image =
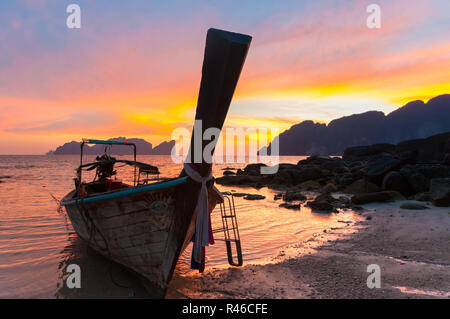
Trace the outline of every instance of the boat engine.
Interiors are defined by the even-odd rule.
[[[107,181],[105,180],[115,175],[116,175],[116,171],[114,169],[114,164],[116,160],[117,159],[105,153],[103,155],[99,156],[96,157],[96,161],[98,162],[96,174],[98,177],[99,181]]]

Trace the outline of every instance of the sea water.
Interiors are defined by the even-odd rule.
[[[39,156],[9,156],[1,155],[0,163],[0,298],[104,298],[153,297],[140,286],[140,280],[129,271],[92,251],[75,233],[63,209],[58,209],[58,201],[74,188],[75,170],[80,160],[79,155]],[[296,211],[278,207],[281,202],[273,199],[276,192],[265,187],[258,190],[251,188],[217,186],[219,190],[229,192],[233,191],[264,195],[267,199],[250,201],[239,197],[235,198],[237,217],[242,246],[244,264],[269,263],[288,245],[306,240],[314,233],[336,224],[338,219],[342,219],[342,214],[316,214],[306,207]],[[207,247],[207,269],[229,267],[222,233],[216,233],[216,245]],[[139,161],[158,166],[162,177],[176,177],[181,170],[181,165],[173,163],[170,156],[138,156]],[[65,281],[68,275],[66,271],[67,266],[73,263],[79,264],[81,271],[81,289],[68,289]],[[181,255],[174,276],[186,276],[185,284],[189,285],[190,265],[190,247]],[[236,169],[245,167],[246,163],[225,163],[213,165],[213,172],[216,177],[222,176],[224,168],[230,166]],[[130,166],[117,169],[125,181],[132,181],[134,171]],[[218,207],[212,214],[213,228],[221,228],[222,224]],[[296,163],[305,157],[291,156],[279,158],[281,163]],[[95,161],[94,156],[86,156],[84,162]],[[121,159],[132,159],[126,156],[115,156]],[[86,180],[93,178],[92,174],[86,174]]]

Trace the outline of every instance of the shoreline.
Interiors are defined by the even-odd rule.
[[[342,227],[323,230],[304,242],[294,244],[281,251],[271,264],[259,265],[245,265],[240,268],[231,268],[207,271],[202,275],[197,274],[174,279],[171,287],[189,287],[180,289],[170,289],[166,298],[341,298],[450,298],[450,249],[447,245],[450,241],[450,209],[435,207],[427,204],[428,209],[420,210],[408,210],[399,208],[402,203],[412,201],[397,201],[389,203],[363,205],[364,210],[357,213],[362,217],[353,224],[343,222]],[[366,267],[371,264],[378,264],[381,270],[381,288],[368,289],[366,281],[369,274]]]

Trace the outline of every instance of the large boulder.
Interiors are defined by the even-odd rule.
[[[309,180],[301,183],[296,187],[302,190],[313,191],[317,191],[321,189],[322,187],[322,185],[317,181],[313,180]]]
[[[328,212],[334,210],[334,208],[333,203],[337,201],[337,199],[333,198],[331,195],[327,194],[322,194],[318,196],[312,201],[308,202],[308,205],[311,209],[319,211],[326,211]]]
[[[410,140],[399,143],[395,148],[395,152],[399,154],[407,152],[415,152],[416,156],[415,161],[419,163],[442,163],[445,159],[446,154],[450,152],[450,132],[431,136],[427,138]]]
[[[326,170],[335,173],[344,173],[349,171],[346,167],[345,163],[341,158],[337,157],[327,157],[311,156],[304,160],[300,160],[297,164],[300,168],[301,167],[305,165],[314,165],[320,167],[322,170]]]
[[[400,165],[400,161],[396,158],[390,155],[384,154],[386,155],[381,155],[374,158],[369,161],[365,172],[368,180],[373,182],[377,184],[381,184],[383,178],[385,174],[386,174],[390,171],[397,169]]]
[[[433,205],[438,206],[446,207],[450,206],[450,178],[435,178],[437,179],[432,179],[430,183],[430,192]]]
[[[299,169],[295,168],[296,169],[284,169],[280,170],[272,176],[271,184],[286,185],[296,185],[304,181],[304,178]]]
[[[251,163],[253,164],[248,164],[244,169],[244,174],[256,176],[261,175],[261,170],[260,172],[261,167],[265,167],[268,165],[261,163]]]
[[[429,190],[430,180],[426,178],[423,174],[419,173],[412,173],[412,174],[406,177],[411,188],[414,194],[415,193],[421,193],[426,192]]]
[[[318,167],[314,165],[310,165],[306,166],[303,166],[299,167],[300,176],[299,180],[299,184],[300,183],[310,180],[315,180],[320,178],[324,175],[322,170]]]
[[[283,196],[283,200],[287,202],[292,201],[303,201],[307,199],[305,195],[300,192],[292,191],[287,191]]]
[[[232,176],[224,176],[220,177],[215,180],[218,184],[222,185],[233,186],[231,185],[238,186],[255,186],[255,185],[263,183],[264,179],[265,178],[261,176],[257,176],[239,175],[234,176],[230,175]]]
[[[404,199],[404,197],[399,193],[395,191],[383,191],[379,192],[362,194],[357,194],[352,197],[351,200],[353,204],[360,205],[369,203],[382,202],[387,202]]]
[[[396,171],[392,171],[388,173],[387,173],[383,179],[382,185],[382,189],[385,190],[393,190],[398,192],[405,196],[412,194],[412,191],[409,183],[407,179],[400,172]]]
[[[343,160],[348,162],[363,161],[367,160],[377,155],[384,153],[394,153],[395,145],[391,144],[375,144],[370,146],[360,146],[350,147],[344,150],[343,157],[342,155]]]
[[[424,176],[428,179],[439,178],[443,178],[450,177],[450,166],[446,165],[436,164],[420,164],[412,166],[412,167],[415,173],[416,172],[421,174]]]
[[[411,202],[406,202],[400,205],[401,210],[402,209],[415,210],[419,210],[428,209],[428,207],[424,205],[419,204]]]
[[[330,193],[335,192],[337,191],[337,187],[332,183],[328,183],[322,188],[322,192],[325,193]]]
[[[271,184],[284,185],[297,185],[310,180],[316,180],[324,176],[324,172],[316,165],[301,165],[294,168],[287,167],[280,170],[272,176]]]
[[[376,185],[363,179],[359,179],[351,184],[351,185],[347,186],[344,190],[345,193],[352,194],[371,193],[380,191],[380,188]]]
[[[347,186],[351,184],[355,181],[353,174],[349,173],[345,173],[337,177],[337,180],[338,184],[342,185]]]

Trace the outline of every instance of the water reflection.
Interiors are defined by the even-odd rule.
[[[0,156],[0,176],[11,176],[0,183],[0,279],[0,298],[159,298],[161,293],[154,291],[147,292],[139,277],[117,264],[110,261],[88,248],[85,242],[77,237],[66,215],[57,213],[57,205],[52,197],[59,199],[66,195],[74,187],[72,178],[79,161],[79,156]],[[274,191],[264,188],[257,190],[249,188],[225,187],[218,185],[219,190],[244,192],[266,196],[266,200],[248,201],[241,198],[236,198],[236,207],[245,265],[272,262],[280,250],[289,244],[301,242],[311,237],[314,232],[321,232],[324,228],[342,226],[339,220],[352,217],[342,214],[321,215],[312,213],[309,208],[302,207],[298,212],[278,207],[279,201],[274,200]],[[229,267],[224,243],[217,240],[216,244],[207,248],[207,269]],[[181,169],[181,165],[174,165],[169,156],[140,156],[139,160],[159,167],[163,176],[176,176]],[[182,287],[193,287],[192,272],[189,268],[190,262],[190,248],[181,256],[174,275],[174,282],[181,282]],[[68,275],[65,271],[68,265],[75,263],[81,267],[81,289],[68,289],[65,281]],[[231,164],[226,163],[214,165],[214,175],[218,177],[223,175],[223,168]],[[213,228],[221,227],[220,213],[216,212],[212,215]],[[279,162],[296,163],[302,157],[282,157]],[[236,168],[243,168],[246,163],[237,163],[230,165]],[[125,180],[133,174],[130,169],[123,174]]]
[[[69,244],[60,252],[61,260],[58,266],[58,280],[56,290],[55,297],[64,299],[95,298],[162,298],[161,291],[151,291],[147,290],[142,281],[138,276],[122,266],[102,256],[87,246],[87,243],[81,239],[73,232],[70,235]],[[69,275],[66,271],[69,264],[77,264],[81,270],[81,288],[68,288],[66,282]]]

